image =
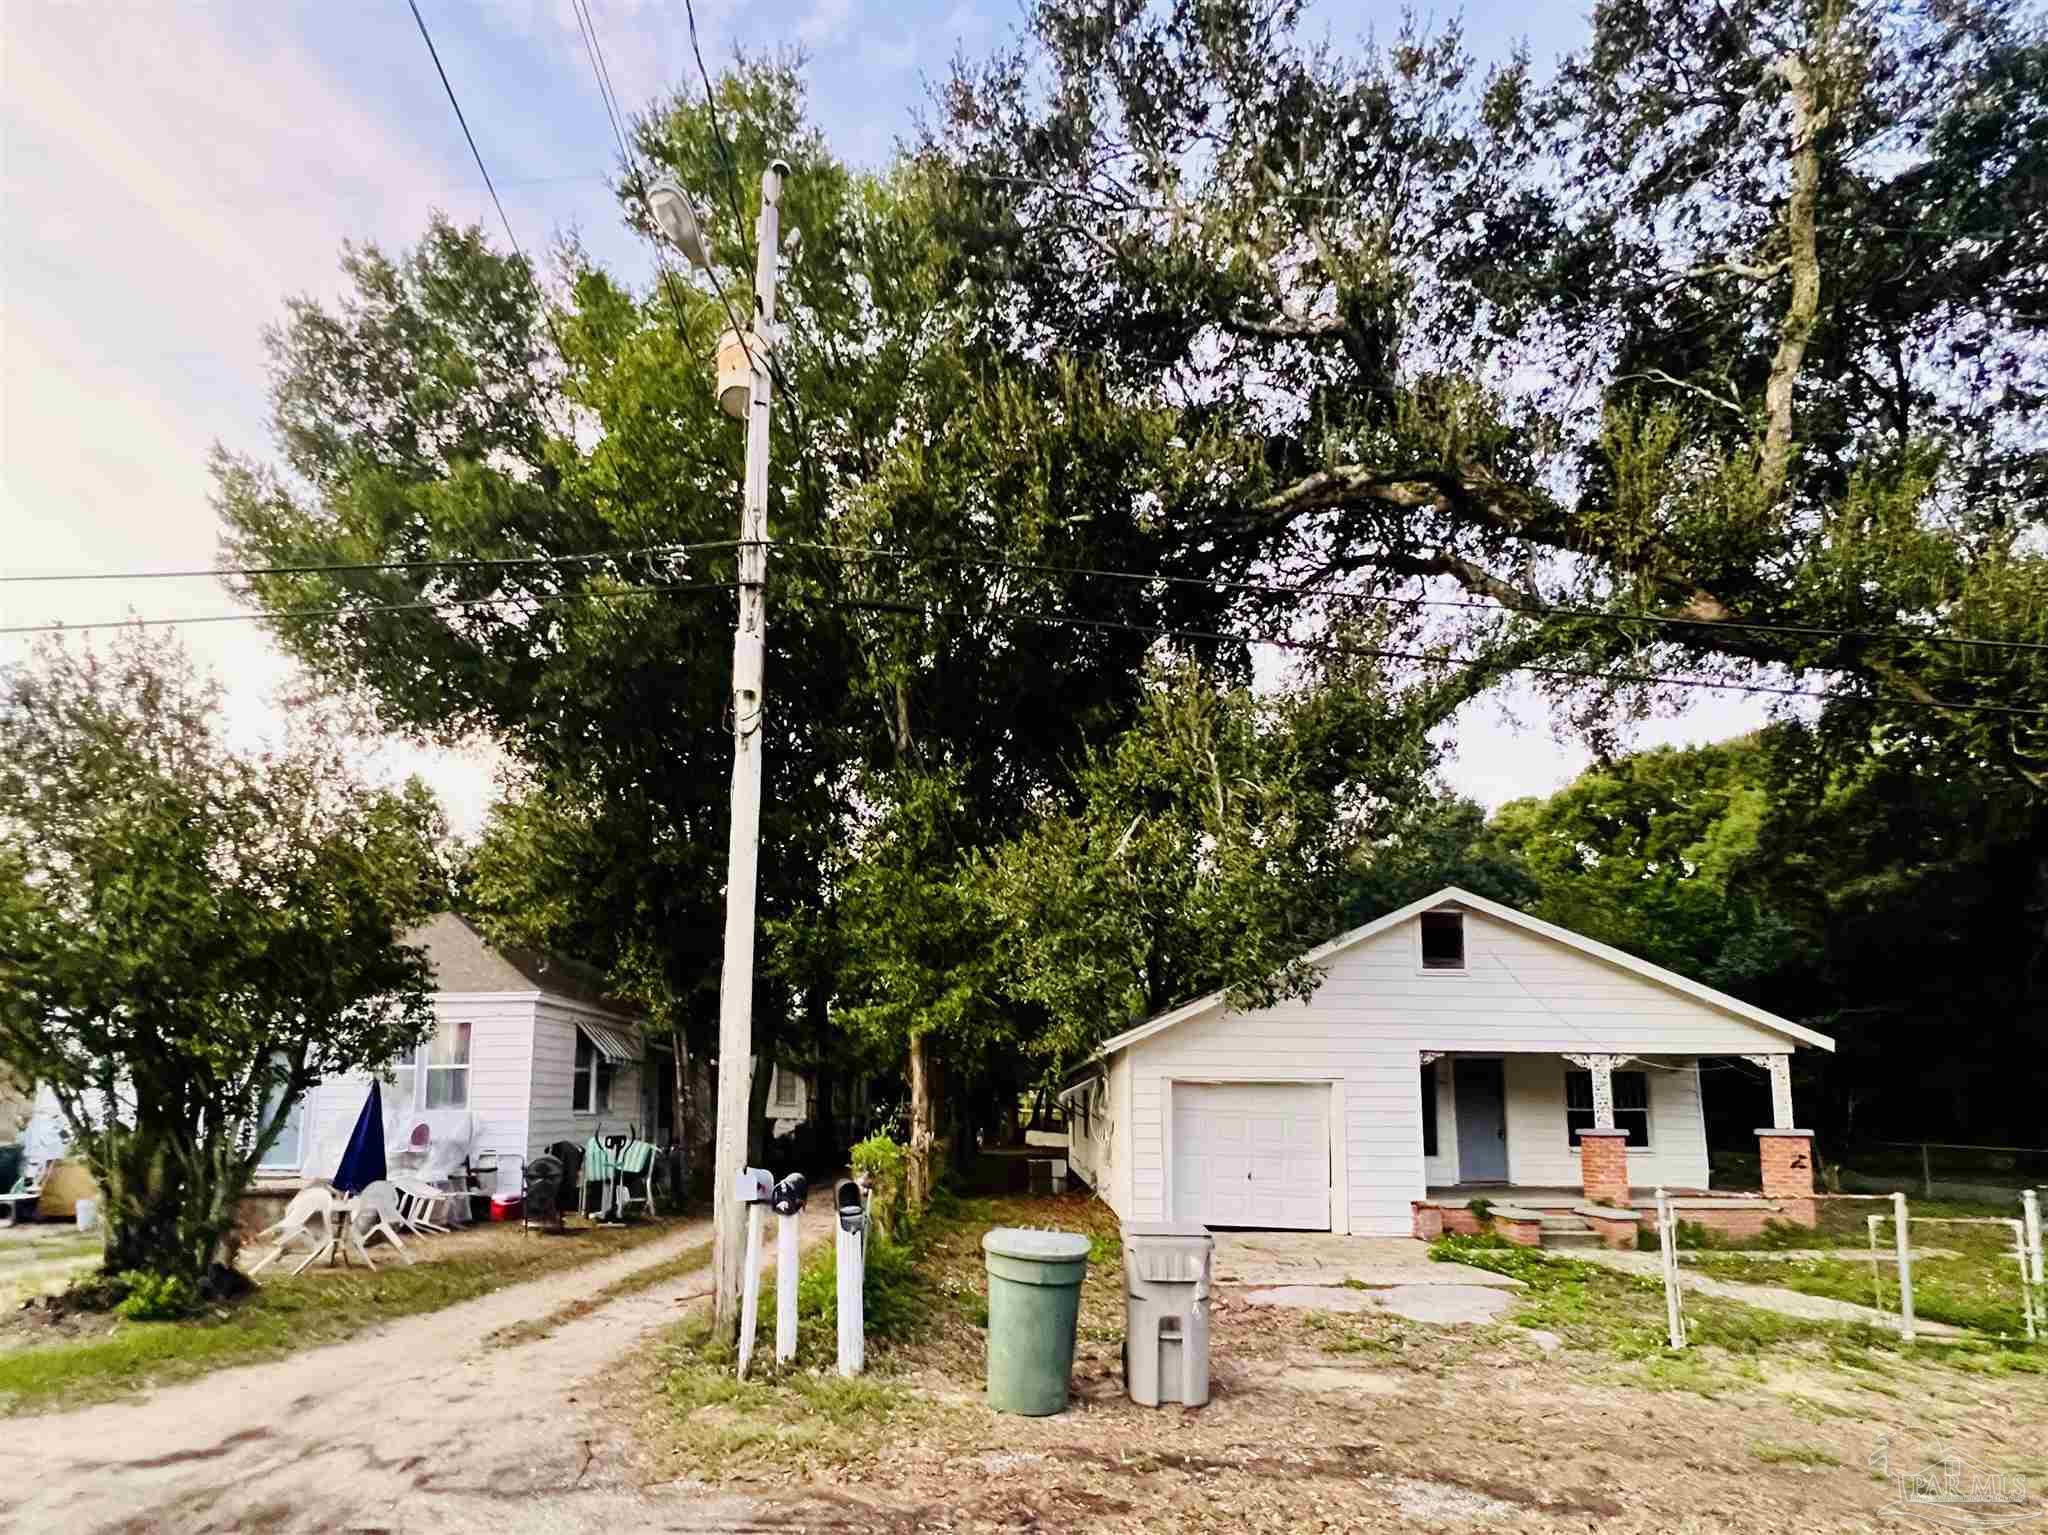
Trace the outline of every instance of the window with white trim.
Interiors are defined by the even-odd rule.
[[[461,1108],[468,1106],[472,1023],[468,1020],[443,1019],[427,1043],[422,1055],[424,1074],[424,1109]]]
[[[778,1066],[775,1070],[775,1083],[774,1102],[779,1107],[796,1107],[799,1099],[799,1078],[795,1073],[787,1071]]]
[[[1627,1145],[1632,1148],[1650,1146],[1649,1128],[1648,1073],[1643,1071],[1614,1071],[1612,1075],[1615,1129],[1628,1131]],[[1566,1073],[1566,1108],[1570,1145],[1579,1145],[1580,1131],[1596,1127],[1591,1072],[1583,1070],[1571,1070]]]
[[[268,1170],[296,1170],[300,1165],[302,1150],[302,1135],[305,1101],[303,1095],[293,1102],[276,1139],[259,1159],[258,1167]],[[257,1129],[268,1123],[278,1107],[283,1089],[280,1085],[268,1095]]]
[[[587,1034],[579,1028],[576,1034],[576,1051],[574,1071],[573,1110],[578,1113],[601,1113],[609,1111],[613,1070],[612,1065]]]
[[[1429,911],[1420,915],[1420,942],[1422,967],[1426,970],[1442,970],[1461,971],[1466,968],[1465,936],[1463,913],[1458,911]]]

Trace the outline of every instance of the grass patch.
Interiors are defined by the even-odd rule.
[[[1788,1445],[1759,1440],[1750,1443],[1749,1452],[1752,1458],[1766,1465],[1786,1465],[1814,1468],[1833,1468],[1842,1464],[1839,1458],[1827,1450],[1815,1446],[1801,1445]]]
[[[1979,1245],[1955,1258],[1920,1258],[1912,1265],[1915,1314],[1923,1319],[2013,1338],[2024,1336],[2025,1320],[2020,1304],[2017,1267],[2008,1254],[1977,1238],[1943,1239],[1960,1250],[1967,1240]],[[1896,1270],[1890,1263],[1873,1264],[1866,1258],[1761,1259],[1734,1252],[1719,1252],[1700,1258],[1697,1270],[1715,1278],[1738,1282],[1776,1285],[1802,1293],[1871,1306],[1881,1297],[1886,1310],[1897,1312]],[[1968,1233],[1997,1229],[1960,1227],[1951,1230]]]
[[[649,1290],[705,1267],[710,1263],[714,1245],[708,1240],[688,1248],[670,1260],[638,1269],[588,1294],[569,1301],[542,1318],[528,1319],[494,1331],[485,1341],[494,1346],[511,1346],[545,1337],[560,1326],[586,1316],[609,1302]]]
[[[428,1243],[408,1243],[420,1261],[409,1268],[396,1260],[374,1271],[316,1269],[296,1277],[265,1274],[254,1293],[232,1306],[210,1308],[187,1321],[123,1322],[104,1334],[57,1343],[32,1343],[0,1354],[0,1412],[14,1414],[107,1400],[130,1392],[345,1339],[384,1322],[453,1305],[525,1280],[632,1249],[663,1234],[665,1226],[649,1225],[553,1237],[498,1230],[439,1237]]]

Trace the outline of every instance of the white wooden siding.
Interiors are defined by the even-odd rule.
[[[622,1133],[631,1128],[648,1133],[641,1091],[642,1069],[640,1065],[620,1065],[612,1076],[608,1108],[601,1112],[578,1113],[574,1106],[574,1069],[578,1018],[588,1017],[632,1038],[639,1038],[639,1024],[629,1017],[559,997],[543,996],[538,1003],[532,1035],[530,1079],[530,1116],[525,1135],[525,1155],[534,1157],[556,1142],[568,1141],[580,1146],[602,1127],[607,1133]]]
[[[1564,1127],[1562,1052],[1614,1052],[1668,1057],[1787,1050],[1785,1037],[1655,981],[1535,933],[1467,911],[1464,971],[1423,971],[1414,918],[1333,956],[1313,997],[1237,1015],[1218,1006],[1113,1055],[1112,1082],[1121,1068],[1130,1106],[1116,1135],[1130,1196],[1118,1213],[1130,1219],[1160,1219],[1170,1207],[1166,1106],[1173,1080],[1328,1080],[1342,1085],[1345,1151],[1339,1165],[1347,1188],[1332,1190],[1332,1216],[1357,1234],[1396,1235],[1410,1230],[1410,1204],[1426,1187],[1417,1074],[1421,1049],[1507,1055],[1510,1177],[1517,1182],[1577,1184],[1580,1173]],[[1656,1071],[1652,1085],[1653,1146],[1642,1157],[1642,1180],[1706,1186],[1705,1147],[1696,1076]],[[1455,1119],[1447,1072],[1440,1067],[1439,1148],[1429,1173],[1455,1177]]]

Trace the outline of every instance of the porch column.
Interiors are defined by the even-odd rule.
[[[1766,1199],[1778,1201],[1781,1218],[1791,1224],[1814,1226],[1817,1222],[1817,1206],[1814,1194],[1812,1131],[1794,1127],[1789,1052],[1745,1055],[1744,1059],[1769,1071],[1772,1093],[1773,1127],[1758,1130],[1762,1192]]]
[[[1627,1163],[1627,1132],[1615,1127],[1612,1075],[1617,1065],[1629,1058],[1621,1055],[1601,1053],[1597,1054],[1565,1054],[1564,1059],[1590,1074],[1595,1127],[1578,1132],[1584,1194],[1590,1204],[1623,1209],[1629,1206],[1630,1186]]]

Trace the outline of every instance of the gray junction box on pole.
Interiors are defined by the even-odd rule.
[[[1189,1222],[1126,1223],[1122,1229],[1127,1306],[1124,1358],[1127,1392],[1133,1401],[1150,1407],[1172,1402],[1194,1407],[1207,1403],[1210,1395],[1209,1340],[1213,1238],[1205,1226]]]

